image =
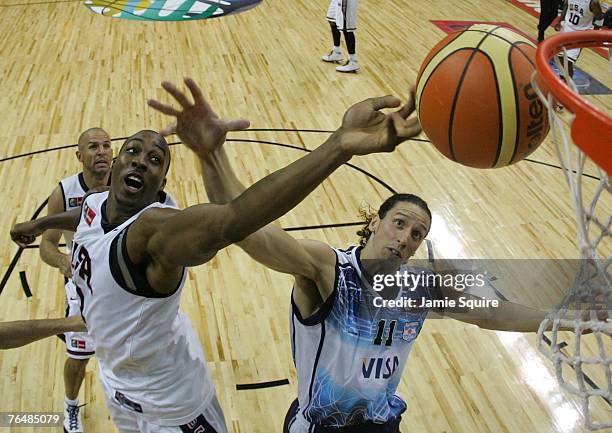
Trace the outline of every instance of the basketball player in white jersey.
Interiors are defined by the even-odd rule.
[[[460,295],[472,299],[476,297],[451,290],[439,290],[421,285],[417,287],[389,287],[377,292],[371,276],[375,274],[375,267],[392,265],[386,272],[393,275],[397,271],[419,273],[409,268],[409,260],[430,230],[431,214],[426,203],[418,197],[410,194],[397,194],[385,201],[361,232],[360,245],[343,249],[333,248],[319,241],[295,239],[274,224],[269,225],[238,243],[254,259],[274,270],[293,275],[295,279],[291,300],[290,329],[292,353],[297,372],[298,396],[289,409],[284,426],[284,433],[388,433],[399,432],[400,419],[407,406],[396,391],[411,348],[422,327],[429,308],[381,307],[382,299],[392,300],[410,298],[419,304],[422,299],[458,299]],[[497,308],[469,310],[465,308],[447,312],[451,317],[489,329],[525,332],[535,332],[547,313],[507,302]],[[201,158],[202,173],[210,200],[214,203],[227,203],[243,192],[244,188],[234,173],[223,148],[219,147]],[[414,106],[405,107],[406,113],[412,113]]]
[[[110,136],[101,127],[87,129],[79,136],[76,157],[82,165],[81,172],[61,180],[50,196],[47,207],[50,216],[81,207],[83,199],[90,189],[98,189],[108,186],[111,163],[113,155]],[[65,400],[64,405],[64,433],[82,433],[83,429],[80,418],[78,395],[89,359],[94,356],[95,350],[90,336],[85,332],[68,332],[64,335],[67,356],[64,367]],[[74,234],[70,231],[48,230],[41,236],[40,253],[42,260],[51,266],[59,269],[65,277],[66,305],[66,317],[80,316],[80,302],[71,278],[71,247]],[[160,201],[173,205],[174,201],[168,193],[160,192]],[[58,245],[63,234],[65,250],[61,251]]]
[[[101,128],[90,128],[79,136],[76,157],[82,165],[82,172],[61,180],[51,194],[47,205],[48,215],[55,215],[72,209],[79,208],[84,197],[90,189],[107,186],[113,154],[110,136]],[[86,332],[68,332],[64,335],[66,346],[66,359],[63,370],[65,391],[64,412],[64,433],[82,433],[78,396],[89,360],[95,353],[92,340]],[[65,278],[66,306],[66,317],[80,315],[79,301],[71,277],[70,255],[73,233],[69,231],[49,230],[42,237],[40,245],[40,255],[44,262],[60,270]],[[64,251],[60,250],[59,243],[63,234],[66,247]]]
[[[322,57],[323,62],[340,63],[344,61],[340,48],[341,32],[344,34],[349,56],[348,61],[343,65],[335,67],[338,72],[356,72],[361,68],[356,58],[355,45],[355,33],[357,26],[357,14],[358,0],[330,0],[327,15],[327,19],[330,23],[331,30],[333,41],[333,47],[331,51]]]
[[[20,224],[11,231],[12,238],[22,247],[48,228],[76,230],[71,260],[73,278],[81,304],[82,316],[93,339],[100,368],[99,375],[113,421],[121,433],[226,432],[225,423],[212,386],[197,337],[186,319],[178,311],[181,290],[185,281],[186,267],[199,265],[212,259],[218,250],[249,235],[294,207],[325,178],[354,155],[391,151],[401,142],[418,134],[420,130],[417,119],[402,115],[406,110],[386,115],[377,110],[399,106],[399,99],[389,96],[369,99],[350,108],[344,116],[341,127],[321,146],[301,159],[259,181],[234,200],[224,205],[202,204],[179,211],[155,201],[163,188],[170,161],[169,148],[162,136],[152,131],[141,131],[126,140],[113,166],[110,190],[91,194],[84,199],[81,209]],[[224,121],[213,115],[194,81],[187,79],[194,103],[169,82],[162,85],[181,105],[182,111],[152,100],[148,103],[157,110],[177,118],[176,130],[182,141],[200,157],[223,142],[228,131],[247,128],[248,120]]]
[[[559,23],[555,26],[555,30],[563,32],[569,32],[591,30],[597,25],[601,26],[603,19],[603,14],[599,0],[564,0],[563,7]],[[574,66],[581,52],[581,48],[567,49],[567,67],[570,78],[574,76]],[[560,57],[563,65],[565,62],[565,56],[561,54]]]

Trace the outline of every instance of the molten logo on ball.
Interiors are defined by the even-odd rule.
[[[437,149],[447,157],[461,164],[478,168],[494,168],[507,166],[523,159],[535,150],[547,135],[549,129],[547,112],[529,83],[535,68],[535,47],[527,38],[501,26],[482,24],[475,24],[462,31],[451,34],[435,46],[426,57],[420,69],[417,81],[416,97],[417,111],[423,130]]]
[[[529,138],[528,149],[537,148],[544,138],[544,128],[546,120],[544,117],[546,111],[542,103],[539,99],[530,82],[524,88],[524,96],[530,101],[529,112],[531,120],[527,128],[527,135]]]

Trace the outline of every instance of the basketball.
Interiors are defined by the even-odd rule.
[[[417,77],[416,100],[417,111],[422,128],[433,144],[444,156],[464,165],[477,168],[497,168],[507,166],[523,159],[536,150],[549,131],[548,114],[531,84],[531,76],[535,69],[535,45],[523,36],[506,28],[494,25],[477,24],[451,34],[441,41],[429,52],[421,66]]]

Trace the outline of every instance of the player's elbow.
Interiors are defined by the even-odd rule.
[[[220,240],[224,247],[225,246],[240,242],[253,232],[248,232],[239,215],[234,213],[228,216],[225,220],[221,222],[219,229]]]
[[[227,211],[225,216],[219,225],[219,234],[222,242],[226,245],[237,243],[243,240],[263,226],[265,222],[259,225],[254,222],[252,217],[252,213],[246,212],[239,207],[234,201],[226,205]]]

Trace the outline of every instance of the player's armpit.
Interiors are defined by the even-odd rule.
[[[213,258],[217,251],[235,241],[230,230],[232,218],[230,209],[225,205],[201,204],[180,211],[176,209],[164,208],[155,208],[145,211],[130,228],[127,238],[127,248],[130,259],[136,264],[142,263],[150,259],[158,263],[166,269],[178,268],[202,264]]]

